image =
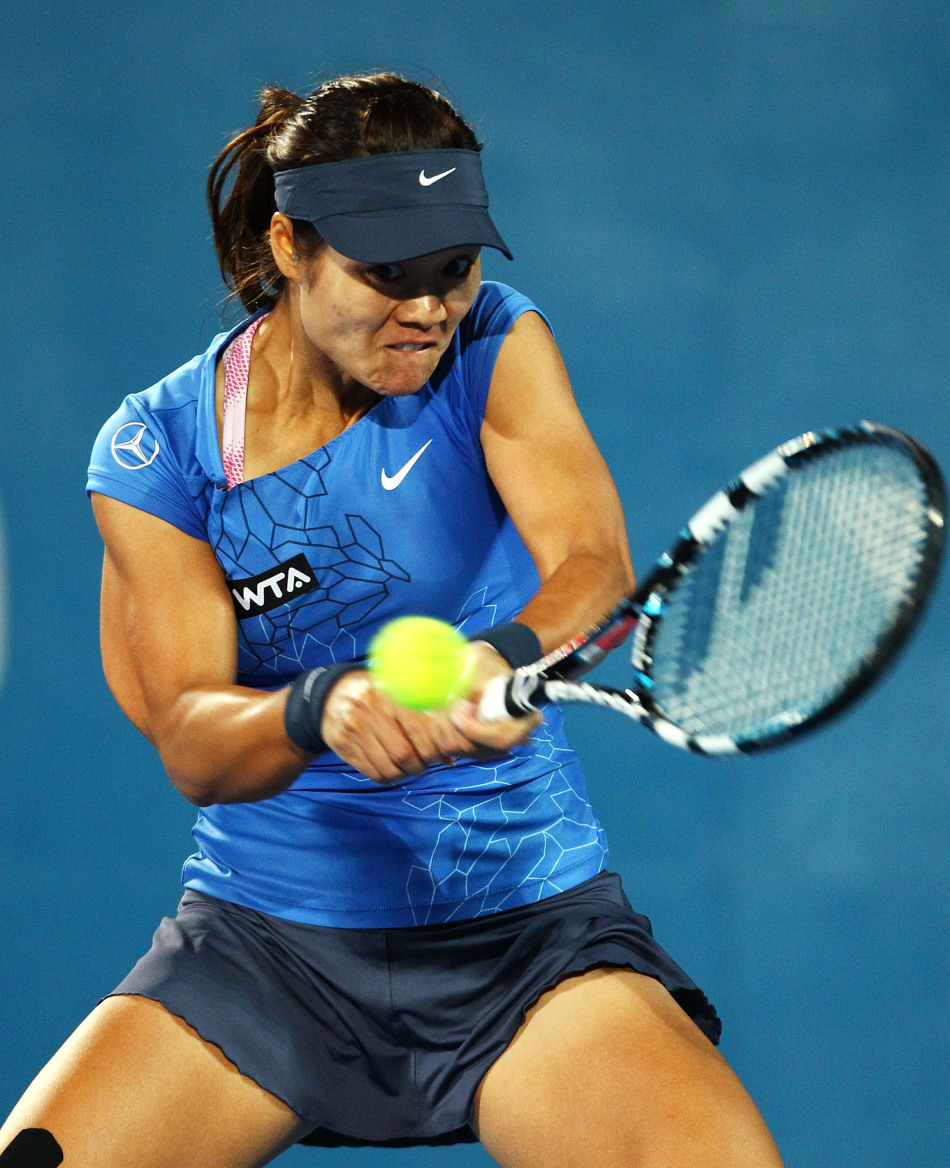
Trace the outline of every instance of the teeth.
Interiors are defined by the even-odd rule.
[[[400,351],[415,352],[422,351],[429,346],[422,344],[403,343],[389,346]]]

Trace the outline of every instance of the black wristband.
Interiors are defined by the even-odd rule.
[[[515,669],[535,662],[544,655],[542,646],[535,632],[528,625],[515,621],[511,621],[487,628],[471,635],[469,641],[482,641],[490,645]]]
[[[345,673],[366,668],[362,662],[340,662],[327,667],[314,668],[299,675],[291,685],[285,709],[284,721],[287,734],[292,743],[307,753],[320,754],[330,749],[321,736],[321,728],[324,705],[332,687]]]

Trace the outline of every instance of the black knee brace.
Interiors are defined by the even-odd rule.
[[[48,1130],[41,1128],[28,1128],[19,1133],[0,1155],[0,1168],[55,1168],[63,1162],[63,1153],[57,1141]]]

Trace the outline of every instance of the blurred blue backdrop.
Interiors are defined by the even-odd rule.
[[[193,813],[112,701],[101,675],[97,644],[98,540],[82,489],[89,448],[100,425],[126,393],[144,388],[201,349],[220,326],[221,298],[202,194],[208,165],[229,135],[254,119],[256,88],[271,80],[299,90],[328,75],[383,66],[443,85],[486,141],[485,162],[496,219],[518,259],[487,256],[487,275],[519,286],[552,317],[582,407],[622,491],[637,566],[642,572],[689,513],[742,465],[800,430],[870,417],[910,431],[950,467],[950,117],[950,10],[942,0],[613,0],[593,5],[488,0],[465,11],[431,3],[141,0],[136,4],[5,4],[1,216],[6,225],[0,370],[0,492],[7,576],[0,586],[0,647],[7,655],[0,709],[1,904],[0,1110],[6,1110],[53,1050],[144,950],[160,915],[173,911]],[[606,713],[571,714],[575,738],[631,900],[652,917],[658,936],[718,1004],[726,1025],[723,1048],[761,1107],[790,1167],[945,1168],[950,1114],[950,789],[947,782],[948,580],[899,666],[858,710],[804,743],[757,759],[717,763],[681,755]],[[282,1164],[487,1166],[487,1154],[475,1147],[397,1152],[292,1149]]]

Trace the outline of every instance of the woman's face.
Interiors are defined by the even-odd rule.
[[[355,381],[383,395],[409,395],[419,390],[428,380],[462,320],[477,296],[481,278],[479,247],[461,246],[398,263],[374,265],[352,261],[327,246],[315,259],[307,281],[300,284],[300,318],[306,336],[319,355],[329,363],[328,375],[341,382]]]

